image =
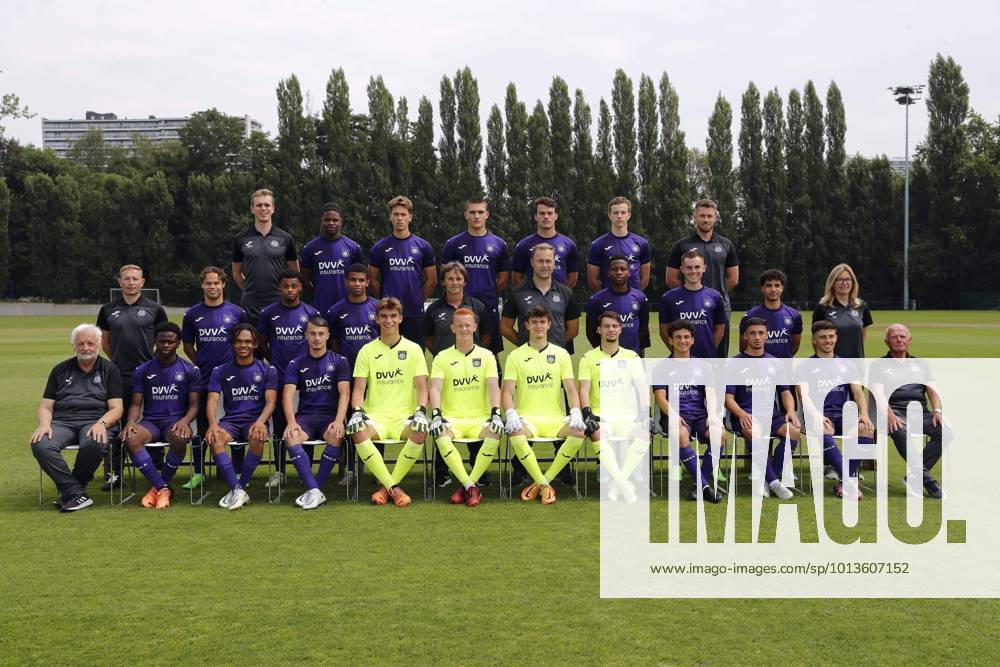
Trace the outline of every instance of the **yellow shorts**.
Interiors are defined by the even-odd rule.
[[[408,415],[404,416],[397,414],[366,413],[371,424],[370,425],[377,433],[380,440],[397,440],[401,439],[402,432],[409,424]]]
[[[488,418],[488,415],[481,418],[461,418],[449,419],[450,423],[450,429],[453,435],[453,439],[479,439],[479,435],[482,431],[485,423]]]
[[[611,421],[602,420],[600,423],[600,432],[602,440],[615,439],[627,439],[634,433],[641,434],[641,426],[634,421],[630,420],[625,420],[618,419]]]
[[[553,416],[521,415],[521,420],[524,425],[531,433],[531,437],[540,438],[557,438],[560,430],[567,425],[565,416]]]

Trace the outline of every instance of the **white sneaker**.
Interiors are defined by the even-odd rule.
[[[629,504],[634,504],[638,499],[635,489],[634,485],[631,481],[627,481],[626,485],[622,491],[625,502]]]
[[[341,479],[337,482],[338,486],[345,487],[349,486],[353,483],[354,477],[354,473],[349,470],[345,471]]]
[[[304,502],[300,506],[305,510],[311,510],[325,503],[327,499],[320,489],[310,489],[299,498],[304,498]]]
[[[771,492],[780,499],[785,500],[792,499],[793,493],[778,480],[773,480],[768,486]]]
[[[840,480],[840,476],[832,465],[827,465],[824,469],[824,478],[830,480]]]
[[[297,497],[294,501],[297,506],[302,507],[307,500],[310,491],[308,488],[304,493]]]
[[[236,510],[249,503],[250,502],[250,498],[246,491],[241,488],[237,488],[233,493],[233,498],[228,507],[230,511]]]
[[[277,488],[285,484],[285,474],[278,472],[274,472],[270,477],[268,481],[265,485],[265,488],[271,489],[272,488]]]
[[[219,506],[225,509],[228,509],[231,502],[232,502],[234,495],[234,491],[230,491],[222,497],[219,502]]]

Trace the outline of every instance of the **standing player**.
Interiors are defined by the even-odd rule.
[[[306,488],[306,492],[296,499],[296,504],[306,510],[313,509],[327,501],[321,489],[340,455],[345,434],[344,425],[350,393],[350,370],[347,360],[342,356],[327,349],[330,333],[330,326],[322,317],[316,316],[309,320],[306,329],[308,352],[288,362],[284,378],[282,405],[288,425],[282,436],[291,460]],[[302,443],[319,437],[327,442],[316,476],[312,473],[310,456],[303,450]],[[297,411],[294,405],[295,390],[300,394]]]
[[[535,246],[543,243],[552,246],[555,254],[555,261],[552,276],[555,281],[573,289],[578,280],[578,260],[576,244],[568,237],[556,231],[556,222],[558,218],[558,203],[550,197],[539,197],[534,200],[532,206],[537,227],[536,232],[527,236],[519,241],[514,250],[512,264],[512,283],[515,288],[524,283],[526,278],[530,278],[533,271],[531,260]]]
[[[268,421],[276,407],[279,382],[276,369],[266,362],[255,357],[254,352],[259,344],[255,326],[243,322],[234,329],[232,340],[235,361],[219,366],[213,370],[208,386],[209,396],[207,404],[209,427],[207,439],[215,461],[231,491],[219,501],[219,506],[229,510],[237,510],[251,500],[245,490],[262,458],[264,442],[269,438]],[[233,441],[248,442],[250,451],[245,456],[240,475],[238,479],[232,461],[226,450],[226,444]],[[225,414],[221,421],[217,413],[221,395]]]
[[[173,322],[165,322],[156,326],[154,334],[154,357],[137,368],[132,382],[133,392],[123,437],[136,467],[152,485],[141,501],[142,506],[163,509],[170,506],[172,491],[168,485],[184,458],[192,433],[190,426],[198,411],[201,377],[199,369],[176,354],[181,342],[181,328]],[[156,469],[145,446],[149,442],[167,440],[169,447],[162,473]]]
[[[695,327],[695,343],[691,355],[701,358],[717,358],[720,343],[724,337],[727,318],[725,301],[719,292],[702,284],[702,277],[705,272],[705,260],[701,250],[693,249],[685,253],[681,263],[681,270],[684,276],[684,285],[667,291],[661,298],[659,326],[661,339],[669,346],[668,324],[677,320],[690,321]]]
[[[552,322],[549,313],[544,307],[536,306],[526,312],[529,341],[508,354],[504,374],[502,404],[506,411],[506,432],[517,457],[534,481],[521,491],[522,501],[530,501],[541,496],[541,503],[547,505],[556,502],[556,493],[549,482],[574,458],[582,443],[586,426],[583,419],[570,354],[564,349],[548,342],[548,332]],[[544,475],[528,442],[531,437],[565,439]],[[570,405],[568,420],[564,400]]]
[[[805,414],[816,415],[823,426],[823,453],[824,463],[836,472],[838,480],[834,489],[835,495],[861,500],[863,495],[858,485],[858,473],[861,461],[857,459],[850,459],[846,481],[843,469],[843,457],[833,437],[845,435],[843,420],[843,407],[848,400],[854,401],[858,408],[858,421],[857,436],[859,444],[872,444],[874,435],[874,427],[868,415],[867,397],[860,384],[849,381],[859,375],[851,360],[838,358],[835,352],[837,333],[835,325],[828,321],[820,320],[811,325],[811,335],[814,352],[811,358],[836,360],[825,366],[813,369],[819,373],[800,373],[798,385]],[[817,407],[815,401],[827,389],[821,410]],[[855,430],[849,427],[846,432]]]
[[[332,305],[347,297],[346,276],[348,267],[355,263],[363,262],[363,253],[360,245],[341,233],[345,218],[342,210],[337,204],[325,203],[321,210],[321,217],[320,235],[309,241],[302,249],[301,270],[305,284],[313,288],[313,304],[320,313],[325,313]]]
[[[631,271],[629,261],[625,256],[617,255],[609,259],[608,270],[609,286],[593,293],[586,307],[586,335],[592,347],[597,348],[601,340],[598,328],[600,315],[606,311],[616,312],[622,321],[618,344],[642,357],[644,346],[648,347],[649,334],[648,330],[649,310],[648,299],[642,290],[630,286]]]
[[[748,319],[754,317],[764,319],[767,327],[768,337],[765,346],[767,352],[776,358],[793,358],[799,350],[803,326],[801,314],[794,308],[783,303],[782,296],[787,279],[785,273],[777,269],[768,269],[760,275],[759,281],[763,302],[747,311],[740,322],[740,351],[745,350],[745,342],[742,336],[745,323]]]
[[[782,470],[784,458],[784,440],[787,434],[790,441],[791,450],[795,451],[800,435],[800,424],[796,412],[794,396],[789,386],[776,384],[777,366],[769,369],[767,378],[754,378],[754,380],[766,380],[761,386],[774,386],[781,405],[780,411],[777,402],[773,404],[770,422],[757,420],[760,430],[770,438],[779,437],[779,444],[773,456],[767,456],[764,473],[768,490],[781,499],[790,499],[793,493],[779,480],[778,472]],[[752,381],[748,380],[744,385],[726,385],[725,407],[730,412],[733,429],[744,437],[748,446],[748,450],[752,449],[752,429],[755,421],[752,411]],[[746,343],[744,351],[735,355],[732,359],[775,359],[764,350],[768,331],[762,318],[750,318],[746,323],[742,336]]]
[[[466,269],[468,277],[465,293],[482,301],[490,314],[489,330],[491,334],[489,344],[485,346],[498,355],[503,349],[503,340],[499,333],[499,294],[505,291],[509,283],[510,257],[506,241],[488,231],[486,225],[489,218],[488,203],[483,197],[473,197],[466,200],[464,216],[468,226],[466,230],[446,240],[442,253],[442,262],[459,261]]]
[[[182,337],[185,354],[199,368],[202,383],[194,388],[200,393],[197,415],[198,436],[192,443],[193,476],[182,488],[188,489],[199,488],[203,482],[204,442],[208,427],[206,407],[207,403],[207,384],[212,372],[217,366],[233,361],[233,350],[230,336],[237,325],[247,321],[247,315],[242,308],[223,299],[227,275],[221,267],[207,266],[201,270],[200,282],[204,297],[202,302],[191,307],[184,314],[182,324]]]
[[[724,304],[724,324],[723,337],[717,345],[718,349],[714,357],[723,358],[728,357],[729,334],[729,322],[731,311],[728,293],[736,287],[739,281],[739,260],[733,243],[727,238],[715,233],[715,227],[718,220],[718,211],[716,203],[709,199],[701,199],[696,202],[693,219],[695,230],[691,235],[676,242],[671,250],[665,277],[668,288],[675,288],[682,285],[681,266],[684,255],[693,248],[699,250],[704,258],[706,268],[703,283],[720,293]]]
[[[432,409],[430,432],[446,465],[461,486],[451,495],[451,502],[472,507],[480,503],[481,495],[477,482],[494,460],[499,447],[499,438],[503,431],[503,422],[500,416],[500,390],[495,356],[487,349],[474,344],[474,334],[477,326],[474,312],[464,307],[456,310],[450,324],[457,343],[435,356],[432,364],[429,396]],[[469,453],[475,460],[471,474],[467,473],[461,456],[453,444],[453,438],[482,439],[484,444],[477,454]]]
[[[587,279],[590,290],[595,292],[610,285],[609,269],[611,261],[618,256],[625,257],[629,266],[629,286],[644,291],[648,285],[651,267],[649,243],[642,237],[629,231],[628,224],[632,213],[631,203],[626,197],[617,196],[610,201],[607,212],[611,225],[610,231],[597,238],[591,245],[588,256]]]
[[[259,342],[262,356],[274,366],[280,379],[284,378],[288,363],[293,359],[306,353],[308,349],[305,333],[308,320],[320,314],[314,307],[301,301],[302,279],[300,272],[287,269],[279,276],[280,301],[264,308],[260,315]],[[284,434],[287,426],[283,410],[276,410],[273,416],[277,455],[276,471],[266,485],[269,489],[284,483],[286,458],[285,442],[279,437]]]
[[[272,217],[275,210],[273,196],[270,190],[260,189],[251,194],[251,209],[255,223],[234,237],[232,253],[232,272],[234,280],[242,291],[241,305],[247,313],[249,321],[256,326],[261,310],[268,305],[279,300],[278,280],[282,272],[287,269],[299,271],[297,251],[294,241],[289,234],[272,223]]]
[[[142,269],[138,265],[129,264],[120,268],[118,282],[121,292],[121,296],[100,308],[96,324],[102,331],[101,345],[105,355],[120,369],[122,381],[122,396],[130,399],[133,392],[132,384],[135,368],[152,358],[153,334],[155,327],[168,319],[165,310],[158,304],[142,295],[141,290],[145,283]],[[109,491],[121,484],[122,461],[120,448],[112,444],[110,449],[112,467],[101,490]]]
[[[411,499],[399,485],[424,449],[424,442],[429,426],[426,410],[428,396],[427,369],[423,351],[416,343],[403,337],[399,330],[403,312],[401,303],[395,297],[384,297],[379,302],[376,315],[380,332],[379,338],[363,346],[355,364],[351,403],[352,407],[346,433],[352,435],[360,459],[382,485],[371,497],[374,504],[385,505],[391,497],[396,507],[407,507]],[[405,443],[392,472],[388,470],[381,455],[372,441],[380,439],[404,439]]]
[[[424,303],[432,294],[437,283],[434,250],[426,240],[410,232],[413,207],[411,200],[403,196],[396,196],[388,202],[389,218],[392,225],[392,234],[378,241],[372,248],[369,264],[370,288],[374,296],[398,298],[403,307],[403,319],[399,329],[402,336],[423,347],[421,334],[423,327]]]

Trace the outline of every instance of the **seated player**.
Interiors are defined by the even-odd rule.
[[[552,322],[549,311],[540,305],[528,309],[525,314],[529,337],[527,342],[508,354],[505,366],[502,399],[502,404],[506,411],[506,432],[518,458],[534,481],[521,491],[522,501],[531,501],[541,496],[541,503],[547,505],[556,502],[556,493],[549,483],[573,458],[581,446],[586,426],[579,405],[579,396],[573,373],[571,356],[564,348],[548,343],[548,332]],[[565,438],[544,476],[528,441],[532,438]],[[568,420],[564,406],[564,392],[570,406]]]
[[[428,373],[423,351],[418,344],[403,337],[400,333],[402,318],[402,304],[394,297],[383,297],[376,308],[379,337],[362,347],[355,363],[350,415],[346,431],[353,438],[360,460],[373,474],[381,485],[371,497],[374,504],[386,505],[390,497],[398,508],[410,505],[410,498],[400,485],[423,449],[426,435],[430,425],[425,408],[428,396],[427,377]],[[380,439],[404,439],[405,443],[391,474],[373,441]]]
[[[482,495],[476,483],[492,463],[499,448],[499,438],[503,431],[503,422],[499,413],[500,391],[496,359],[491,350],[474,344],[477,325],[475,312],[462,306],[454,311],[450,327],[457,343],[441,351],[433,360],[429,394],[432,413],[429,433],[434,437],[443,460],[460,486],[451,496],[451,502],[472,507],[479,504]],[[476,456],[471,474],[467,473],[461,456],[453,444],[453,438],[482,439],[484,444]]]
[[[234,329],[232,337],[234,361],[215,368],[208,383],[207,413],[209,428],[206,438],[217,466],[231,491],[218,502],[221,507],[231,510],[238,509],[251,501],[245,490],[262,458],[264,442],[269,438],[268,423],[277,403],[278,378],[275,367],[253,356],[258,344],[256,327],[243,322]],[[226,444],[233,441],[248,442],[250,451],[245,455],[241,473],[238,480]],[[217,413],[221,395],[225,414],[220,420]]]
[[[605,438],[622,438],[630,441],[626,462],[640,448],[643,455],[648,448],[648,433],[643,433],[648,424],[648,404],[640,399],[640,405],[636,406],[637,395],[641,399],[645,394],[641,384],[625,384],[601,378],[601,367],[617,361],[630,374],[642,375],[642,366],[637,353],[620,345],[620,338],[623,328],[619,313],[608,310],[596,317],[596,325],[600,340],[599,346],[587,352],[580,360],[578,374],[580,401],[587,434],[601,463],[613,481],[607,497],[616,501],[622,493],[628,502],[635,502],[636,498],[634,488],[618,464],[613,448],[602,446],[601,441]],[[629,404],[637,407],[630,420],[601,421],[601,391],[614,397],[624,411]],[[614,271],[615,260],[611,260]]]
[[[680,462],[696,482],[688,499],[695,500],[700,489],[703,498],[713,503],[721,502],[721,492],[716,489],[711,445],[706,449],[700,470],[697,465],[698,454],[691,446],[692,436],[696,436],[701,444],[710,445],[710,429],[719,429],[720,440],[722,424],[717,415],[710,413],[709,406],[714,404],[714,400],[706,400],[714,395],[709,378],[709,369],[690,355],[695,339],[695,327],[688,321],[678,320],[667,325],[667,333],[672,353],[669,358],[688,361],[693,364],[683,382],[669,383],[672,375],[681,375],[680,371],[675,370],[663,372],[663,377],[657,377],[653,387],[655,400],[661,411],[660,426],[665,433],[670,433],[670,420],[675,420],[678,425],[678,441]],[[672,388],[678,392],[677,411],[669,400],[669,392]],[[697,379],[701,384],[689,382]]]
[[[873,444],[874,427],[868,415],[867,397],[860,384],[848,382],[849,378],[857,376],[851,360],[841,359],[834,352],[837,339],[837,329],[831,321],[819,320],[811,325],[812,343],[815,352],[810,358],[817,359],[836,359],[836,366],[826,373],[800,375],[799,387],[803,408],[806,414],[818,416],[823,426],[823,453],[824,463],[835,471],[838,477],[834,490],[835,496],[859,500],[864,497],[858,485],[858,473],[861,461],[857,459],[850,459],[846,481],[843,469],[843,457],[833,437],[845,435],[843,420],[843,407],[849,399],[857,403],[859,416],[857,434],[859,444]],[[821,412],[817,407],[813,399],[821,394],[821,381],[829,388],[825,396]]]
[[[295,500],[296,504],[306,510],[313,509],[326,502],[326,497],[320,490],[339,458],[344,437],[344,425],[350,393],[350,369],[346,358],[328,349],[330,326],[324,318],[315,315],[307,323],[305,334],[308,352],[288,362],[284,378],[282,402],[287,421],[284,439],[290,459],[307,490]],[[316,476],[312,472],[310,458],[303,448],[301,443],[321,438],[327,442]],[[297,412],[294,405],[295,390],[300,393]]]
[[[766,457],[764,477],[768,490],[780,499],[790,499],[793,493],[778,479],[778,471],[782,470],[784,458],[784,441],[787,434],[792,452],[796,448],[800,435],[800,424],[796,412],[794,396],[788,385],[777,385],[774,378],[779,370],[776,364],[766,378],[752,378],[765,381],[765,391],[772,384],[776,389],[782,407],[780,411],[776,402],[773,406],[770,423],[758,424],[759,428],[770,437],[777,437],[781,440],[773,455]],[[726,385],[725,406],[731,416],[733,429],[745,438],[749,451],[753,448],[752,431],[755,419],[752,413],[752,381],[748,379],[744,385]],[[776,359],[764,351],[768,333],[764,319],[754,317],[746,320],[744,329],[741,335],[746,343],[744,351],[737,354],[731,359]]]
[[[192,436],[191,422],[197,417],[201,379],[200,370],[188,361],[178,357],[176,353],[181,342],[182,332],[178,325],[172,322],[163,322],[154,328],[154,357],[134,370],[133,393],[123,437],[134,465],[152,485],[141,501],[142,507],[154,507],[159,510],[169,507],[172,494],[169,483],[183,461],[188,443]],[[162,473],[157,470],[145,446],[151,442],[164,440],[170,444],[164,463]]]
[[[598,320],[603,312],[610,311],[619,314],[622,324],[619,345],[642,356],[644,347],[649,347],[649,304],[644,292],[630,285],[630,265],[627,256],[616,255],[610,258],[607,275],[609,286],[594,293],[589,300],[586,307],[586,335],[592,347],[596,348],[600,343],[600,336],[598,330]]]

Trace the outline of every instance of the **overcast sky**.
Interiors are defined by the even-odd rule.
[[[14,92],[39,116],[27,121],[7,121],[7,134],[27,143],[41,143],[41,118],[82,118],[86,109],[132,117],[184,115],[213,106],[233,115],[251,114],[273,137],[276,132],[275,87],[280,79],[296,73],[316,112],[320,110],[330,70],[342,66],[349,80],[353,108],[365,112],[368,77],[381,74],[394,97],[407,96],[414,118],[419,97],[427,94],[437,108],[440,77],[468,64],[479,81],[483,118],[493,103],[502,103],[506,84],[513,80],[530,110],[536,98],[546,100],[553,74],[584,91],[595,112],[599,97],[609,98],[613,72],[621,66],[638,83],[638,75],[667,72],[679,93],[681,121],[689,145],[704,148],[708,115],[720,90],[734,107],[734,138],[738,136],[740,97],[751,79],[763,91],[777,86],[783,97],[812,78],[822,98],[831,79],[840,86],[846,109],[848,154],[903,156],[903,109],[890,98],[887,86],[925,82],[929,64],[937,52],[956,58],[971,89],[971,106],[991,120],[1000,115],[1000,50],[997,45],[1000,2],[945,2],[738,2],[615,1],[611,2],[384,2],[223,2],[178,0],[162,3],[122,2],[2,2],[5,29],[0,51],[0,92]],[[911,109],[911,146],[925,134],[926,112],[922,102]]]

